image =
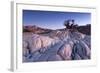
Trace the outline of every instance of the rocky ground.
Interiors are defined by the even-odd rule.
[[[90,59],[91,57],[91,39],[90,35],[88,35],[81,33],[78,31],[70,29],[63,29],[61,30],[53,30],[47,33],[39,34],[38,34],[31,32],[23,32],[23,62],[34,62],[49,61],[55,61],[70,60],[83,60]]]

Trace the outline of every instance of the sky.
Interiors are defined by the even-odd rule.
[[[78,26],[89,24],[91,24],[91,13],[84,13],[80,12],[82,13],[78,12],[63,12],[49,11],[43,11],[29,10],[23,10],[23,24],[24,26],[31,25],[35,25],[43,28],[54,29],[58,29],[65,28],[64,23],[64,21],[70,19],[74,19],[76,24],[80,25]]]

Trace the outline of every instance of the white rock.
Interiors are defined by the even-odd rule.
[[[71,46],[69,43],[65,43],[61,48],[59,52],[58,52],[61,57],[65,60],[71,60],[72,47]]]

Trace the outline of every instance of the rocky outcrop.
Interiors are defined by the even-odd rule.
[[[91,57],[91,37],[88,35],[83,34],[78,31],[73,31],[70,29],[65,29],[63,30],[55,30],[48,33],[45,33],[45,35],[32,33],[33,32],[26,32],[28,33],[24,32],[23,35],[23,62],[34,62],[49,61],[55,61],[70,60],[79,60],[90,59]]]

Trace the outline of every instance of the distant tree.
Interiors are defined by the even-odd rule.
[[[64,27],[65,25],[67,29],[71,29],[77,26],[75,23],[75,20],[71,19],[73,20],[69,19],[71,20],[65,20],[64,23]]]
[[[65,25],[67,29],[69,26],[69,20],[65,20],[64,23],[64,27]]]

